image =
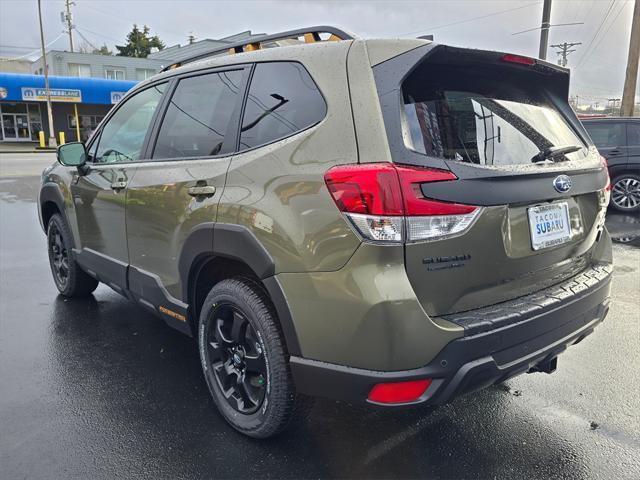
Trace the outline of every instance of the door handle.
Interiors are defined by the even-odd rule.
[[[203,185],[197,185],[188,188],[188,195],[195,197],[211,197],[215,194],[216,190],[215,186]]]
[[[127,182],[122,180],[118,180],[120,181],[116,181],[111,184],[111,188],[116,191],[126,188],[127,184]]]
[[[622,154],[622,151],[618,149],[613,149],[608,152],[609,155],[613,155],[616,156]]]

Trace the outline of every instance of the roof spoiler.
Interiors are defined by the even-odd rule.
[[[230,44],[223,47],[219,47],[179,61],[163,68],[161,72],[174,69],[186,64],[224,53],[229,54],[241,53],[247,51],[252,51],[262,49],[262,43],[291,39],[297,39],[303,36],[305,43],[322,42],[321,34],[329,34],[329,38],[323,41],[331,41],[350,40],[354,38],[352,35],[332,26],[315,26],[273,34],[260,36],[259,37]]]

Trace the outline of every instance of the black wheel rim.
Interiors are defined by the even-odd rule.
[[[50,228],[48,242],[49,240],[49,253],[52,271],[56,281],[63,289],[67,284],[69,276],[69,264],[68,251],[64,243],[64,241],[57,225],[52,224]]]
[[[227,402],[233,409],[243,414],[251,414],[257,411],[263,403],[267,388],[268,376],[264,348],[255,330],[242,312],[233,305],[225,304],[218,304],[213,310],[210,316],[207,338],[207,347],[209,371]]]
[[[635,210],[640,204],[640,181],[632,177],[623,177],[615,182],[611,194],[613,203],[618,207],[625,210]]]

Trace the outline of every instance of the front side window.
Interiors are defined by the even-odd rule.
[[[167,108],[157,139],[153,155],[153,159],[200,157],[213,156],[221,153],[224,139],[230,120],[238,100],[239,88],[244,70],[233,70],[190,77],[180,80]]]
[[[146,89],[127,99],[107,122],[102,129],[98,147],[93,159],[94,163],[113,163],[137,161],[140,157],[146,136],[151,121],[165,89],[165,84],[160,84]]]
[[[408,148],[428,156],[482,165],[502,166],[533,163],[538,155],[556,147],[575,147],[575,151],[564,154],[566,160],[577,160],[585,158],[587,153],[586,145],[572,128],[563,114],[547,97],[545,90],[531,81],[521,83],[493,71],[477,72],[476,76],[450,67],[433,65],[428,68],[419,68],[403,83],[403,99],[402,124],[405,142]]]
[[[303,130],[319,122],[325,117],[327,108],[323,98],[312,78],[303,66],[297,63],[274,62],[258,64],[255,68],[243,117],[240,142],[240,151],[273,142]]]
[[[585,127],[597,148],[617,147],[625,144],[625,125],[621,122],[605,122],[599,123],[589,122],[585,122]]]

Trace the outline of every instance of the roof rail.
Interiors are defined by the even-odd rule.
[[[261,36],[234,43],[231,43],[223,47],[219,47],[197,55],[183,59],[168,66],[163,68],[161,72],[177,68],[183,65],[207,58],[225,52],[229,54],[240,53],[247,51],[258,50],[262,48],[261,44],[265,42],[274,42],[280,40],[292,39],[303,36],[305,40],[305,43],[309,43],[322,41],[320,34],[325,33],[331,34],[327,41],[349,40],[353,39],[353,36],[339,29],[329,26],[316,26]]]

